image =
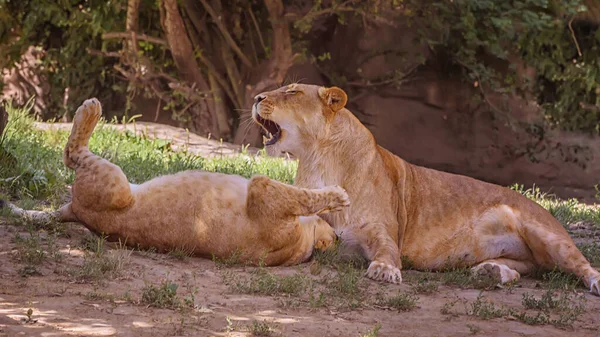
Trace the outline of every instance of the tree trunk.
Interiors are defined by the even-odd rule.
[[[255,96],[261,92],[280,85],[292,64],[293,58],[291,40],[288,24],[285,20],[283,4],[281,0],[263,0],[267,8],[273,32],[272,47],[272,56],[266,63],[256,68],[261,72],[253,76],[258,79],[253,83],[255,84],[246,86],[245,107],[251,108]],[[237,131],[234,140],[235,144],[249,144],[253,146],[258,146],[262,143],[260,128],[257,126],[253,126],[248,130],[244,127],[239,127]]]
[[[128,0],[127,10],[126,17],[126,23],[125,28],[126,32],[131,32],[138,33],[139,11],[140,0]],[[129,52],[132,52],[136,50],[136,43],[135,39],[130,39],[132,40],[127,39],[126,44]]]
[[[195,87],[206,94],[210,94],[210,87],[200,70],[195,59],[192,44],[188,36],[181,16],[177,7],[177,0],[163,0],[165,14],[165,18],[164,22],[168,44],[176,66],[180,74],[185,81],[191,84],[195,84]],[[220,138],[220,133],[218,129],[216,114],[212,98],[198,101],[198,104],[191,108],[193,115],[193,120],[194,126],[197,132],[204,136],[210,134],[215,137]]]
[[[8,121],[8,115],[3,105],[0,104],[0,140],[4,139],[3,138],[3,133]]]

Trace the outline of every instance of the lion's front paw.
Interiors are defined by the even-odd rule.
[[[326,200],[326,206],[318,213],[328,212],[332,212],[341,210],[346,207],[350,205],[350,200],[348,195],[346,191],[342,187],[335,185],[331,186],[328,186],[322,189],[322,191]]]
[[[327,249],[333,245],[337,237],[332,227],[327,224],[328,223],[324,222],[317,225],[315,236],[315,242],[314,249],[319,249],[323,251],[327,250]]]
[[[392,265],[376,261],[372,261],[367,270],[366,276],[371,279],[391,283],[398,284],[402,283],[402,278],[400,269]]]
[[[600,277],[597,276],[590,281],[590,291],[593,295],[600,296]]]

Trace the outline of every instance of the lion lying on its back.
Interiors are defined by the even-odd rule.
[[[593,268],[577,248],[562,225],[540,206],[516,192],[506,188],[458,175],[451,174],[409,164],[378,145],[370,132],[345,107],[347,96],[340,88],[327,88],[310,85],[293,84],[276,90],[256,95],[252,117],[273,136],[266,142],[268,152],[289,152],[300,160],[295,185],[307,188],[320,188],[333,184],[341,185],[349,194],[353,206],[335,214],[327,214],[320,216],[334,227],[346,244],[357,246],[371,262],[367,272],[369,278],[391,282],[401,282],[401,256],[406,256],[416,268],[432,270],[455,266],[474,266],[474,272],[489,273],[503,283],[515,280],[535,267],[553,268],[555,265],[582,278],[593,294],[600,295],[600,273]]]
[[[338,210],[350,204],[344,189],[334,186],[315,189],[304,189],[277,182],[262,176],[256,176],[249,180],[239,176],[197,171],[188,171],[156,178],[140,185],[131,185],[119,167],[91,153],[88,148],[89,138],[101,115],[101,106],[98,100],[91,99],[84,102],[75,115],[72,131],[65,148],[63,158],[66,165],[75,170],[76,176],[72,186],[72,201],[53,213],[25,211],[7,203],[14,213],[39,221],[52,219],[64,222],[81,222],[94,233],[107,235],[110,241],[120,239],[128,245],[143,248],[153,247],[161,251],[168,251],[180,248],[199,256],[226,258],[237,253],[241,254],[241,262],[262,263],[269,265],[287,265],[300,263],[308,259],[314,248],[326,249],[336,237],[332,228],[315,214]]]

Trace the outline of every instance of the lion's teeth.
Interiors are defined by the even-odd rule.
[[[267,144],[266,143],[268,140],[264,135],[262,136],[263,140],[263,144]]]

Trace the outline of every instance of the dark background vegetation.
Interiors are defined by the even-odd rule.
[[[142,113],[142,119],[183,126],[201,135],[238,143],[260,144],[259,130],[246,121],[253,95],[291,81],[340,86],[350,94],[349,107],[373,132],[381,144],[412,162],[505,184],[516,182],[554,187],[554,192],[562,195],[589,197],[600,176],[600,29],[600,2],[595,0],[460,0],[448,1],[394,0],[345,1],[263,0],[118,0],[110,1],[88,0],[4,0],[0,2],[0,67],[7,69],[4,74],[4,97],[13,96],[16,103],[23,104],[35,94],[34,111],[43,118],[69,121],[77,106],[87,97],[97,96],[111,115],[130,117]]]

